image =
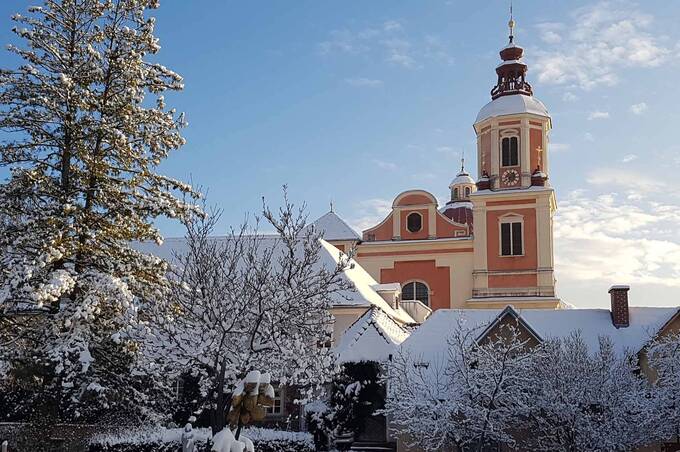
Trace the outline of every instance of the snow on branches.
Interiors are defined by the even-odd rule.
[[[94,408],[111,409],[126,372],[121,372],[137,345],[120,335],[136,320],[138,299],[154,299],[165,289],[166,265],[159,259],[139,253],[130,247],[131,241],[162,240],[152,221],[158,216],[185,219],[200,210],[182,199],[198,196],[190,186],[157,173],[155,168],[170,152],[185,144],[180,132],[185,120],[165,104],[163,92],[183,89],[181,77],[165,67],[148,59],[160,49],[154,33],[154,20],[145,14],[159,2],[151,0],[45,0],[42,6],[30,7],[28,16],[16,14],[14,31],[25,44],[8,48],[23,61],[17,69],[0,69],[0,130],[7,139],[0,144],[0,163],[11,171],[9,181],[0,186],[0,312],[1,358],[17,371],[32,369],[30,373],[43,382],[44,395],[55,394],[63,398],[57,402],[66,417],[81,418]],[[89,356],[86,366],[80,357]]]
[[[526,396],[520,389],[529,377],[530,357],[527,339],[523,338],[519,330],[511,325],[503,326],[498,333],[479,343],[475,340],[482,332],[484,325],[470,326],[461,318],[446,339],[448,346],[448,355],[429,360],[403,352],[397,354],[388,376],[388,398],[386,412],[393,418],[398,432],[405,433],[407,438],[428,450],[434,450],[451,445],[471,447],[477,445],[481,447],[492,442],[514,443],[509,430],[519,410],[527,405]]]
[[[338,263],[326,259],[321,250],[320,235],[306,225],[304,211],[293,206],[286,198],[285,205],[275,214],[265,206],[263,216],[277,232],[273,235],[259,234],[256,224],[253,231],[245,224],[225,237],[212,236],[219,216],[214,214],[188,222],[184,249],[177,252],[172,266],[170,296],[148,307],[144,314],[150,319],[143,334],[147,359],[162,373],[178,377],[183,374],[198,379],[201,395],[193,408],[198,412],[207,409],[211,412],[211,424],[215,433],[223,428],[231,390],[239,379],[252,369],[266,369],[276,373],[279,384],[293,384],[306,387],[311,392],[332,377],[334,356],[330,346],[332,320],[330,309],[334,298],[352,288],[343,273],[350,263],[344,258]]]
[[[491,444],[504,444],[523,449],[540,451],[629,450],[658,441],[671,441],[678,433],[678,395],[680,391],[680,341],[676,335],[652,341],[646,352],[653,377],[651,382],[638,366],[638,355],[616,352],[609,337],[601,336],[597,350],[589,349],[578,330],[566,337],[543,340],[532,338],[515,322],[496,325],[490,334],[481,334],[488,325],[468,325],[463,318],[449,332],[446,354],[423,357],[414,355],[403,347],[390,364],[388,380],[388,398],[385,412],[391,416],[394,431],[405,441],[432,451],[453,446],[478,451]]]

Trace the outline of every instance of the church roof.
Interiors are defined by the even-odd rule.
[[[336,214],[332,210],[311,223],[318,231],[323,231],[323,239],[328,241],[347,240],[360,240],[360,235],[354,230]]]
[[[448,218],[453,221],[460,224],[467,224],[473,227],[473,204],[469,201],[450,201],[439,211]]]
[[[366,361],[385,362],[396,349],[410,334],[409,329],[401,325],[379,308],[374,306],[353,323],[345,332],[336,347],[336,351],[338,355],[338,363]]]
[[[475,121],[475,123],[494,117],[524,113],[528,113],[548,117],[550,116],[544,104],[535,97],[522,94],[514,94],[499,97],[486,104],[480,111]]]
[[[395,309],[391,307],[373,287],[378,284],[374,278],[355,261],[351,261],[350,265],[344,270],[342,278],[352,283],[354,290],[345,290],[336,292],[332,296],[333,307],[378,307],[398,321],[404,323],[414,323],[413,318],[401,308]],[[188,252],[188,246],[185,238],[169,238],[164,241],[162,245],[158,245],[154,242],[135,243],[133,247],[139,251],[148,253],[164,259],[172,265],[178,264],[175,256],[184,254]],[[321,240],[320,259],[314,264],[315,268],[323,267],[331,271],[335,268],[343,253],[325,240]],[[278,236],[274,235],[261,236],[262,241],[260,251],[273,248],[277,249],[283,246]],[[224,236],[215,236],[210,240],[230,240]],[[277,262],[276,257],[272,262]]]

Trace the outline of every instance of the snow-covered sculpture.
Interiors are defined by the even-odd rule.
[[[194,452],[195,450],[194,434],[191,422],[188,422],[185,426],[181,436],[182,448],[182,452]]]
[[[250,371],[243,380],[239,382],[232,396],[232,401],[228,419],[229,423],[237,427],[237,431],[236,435],[238,439],[241,427],[255,421],[259,421],[263,420],[266,414],[265,407],[272,407],[274,404],[274,390],[271,384],[271,375],[268,373],[261,373],[258,371]]]
[[[225,427],[222,431],[218,432],[213,438],[213,445],[210,452],[254,452],[254,444],[249,438],[242,436],[237,440],[229,427]]]

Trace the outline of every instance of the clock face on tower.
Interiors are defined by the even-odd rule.
[[[502,175],[502,180],[505,186],[514,186],[518,184],[520,180],[519,174],[517,170],[513,169],[508,169],[510,170],[505,170]]]

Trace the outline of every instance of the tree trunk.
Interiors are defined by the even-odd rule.
[[[226,369],[226,359],[223,359],[221,363],[220,363],[215,391],[216,391],[216,401],[215,406],[211,414],[211,428],[213,436],[222,430],[223,430],[226,424],[226,417],[225,419],[226,408],[224,390],[224,385]]]

